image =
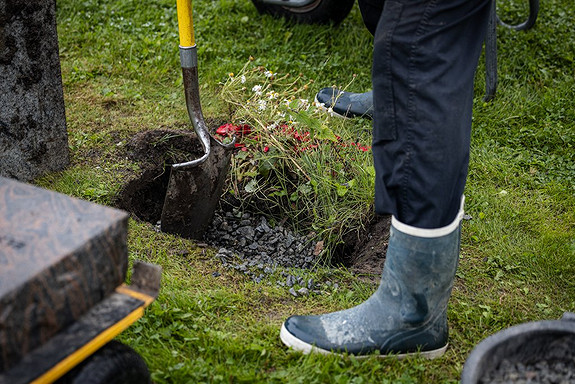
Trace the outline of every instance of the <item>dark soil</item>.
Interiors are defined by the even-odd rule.
[[[137,219],[155,224],[160,220],[164,200],[168,186],[171,164],[192,160],[200,157],[203,153],[201,146],[194,133],[184,131],[168,130],[145,131],[137,134],[126,144],[126,157],[138,165],[139,169],[128,177],[117,198],[115,204],[119,208],[128,211]]]
[[[115,202],[116,206],[129,212],[137,219],[156,225],[160,219],[170,176],[170,165],[177,162],[189,161],[200,157],[204,152],[194,133],[167,129],[142,132],[136,135],[127,143],[125,157],[133,161],[140,168],[128,177]],[[334,251],[334,257],[332,261],[333,265],[343,265],[365,279],[372,281],[378,281],[383,266],[389,233],[390,220],[389,216],[374,216],[373,221],[360,231],[352,232],[345,235],[343,244]],[[233,201],[240,202],[236,199],[225,199],[219,207],[224,211],[230,211],[236,207]],[[283,224],[289,226],[289,222]]]
[[[360,275],[365,279],[378,282],[383,268],[388,243],[391,220],[391,216],[380,216],[376,215],[368,226],[362,231],[353,235],[349,234],[344,239],[345,246],[338,252],[343,256],[342,264],[348,266],[355,273]]]

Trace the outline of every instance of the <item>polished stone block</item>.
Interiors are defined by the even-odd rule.
[[[91,308],[114,291],[125,280],[128,261],[127,250],[127,213],[74,198],[6,178],[0,177],[0,371],[7,369],[18,361],[26,354],[78,319]]]

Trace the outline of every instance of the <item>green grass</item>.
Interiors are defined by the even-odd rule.
[[[430,362],[419,358],[356,361],[348,358],[307,356],[291,353],[279,342],[280,323],[290,314],[321,313],[360,304],[375,287],[344,269],[325,268],[298,272],[322,282],[339,282],[338,289],[323,286],[325,294],[296,299],[274,285],[279,276],[257,284],[242,275],[223,268],[214,257],[215,252],[192,241],[156,232],[151,224],[130,221],[128,256],[162,265],[164,271],[160,296],[142,319],[119,337],[134,348],[146,359],[156,383],[234,382],[343,383],[404,383],[457,382],[468,353],[482,339],[506,327],[526,321],[559,318],[564,311],[575,311],[575,288],[572,277],[575,270],[575,41],[572,37],[575,13],[570,0],[543,1],[535,29],[521,32],[498,28],[499,87],[495,100],[483,103],[484,82],[481,62],[476,83],[470,173],[466,191],[466,211],[473,219],[464,222],[460,265],[448,314],[451,330],[450,347],[444,357]],[[68,170],[38,180],[39,185],[106,205],[112,202],[127,169],[134,166],[116,154],[136,132],[153,129],[190,127],[184,104],[179,59],[175,1],[153,0],[145,3],[128,0],[62,0],[57,3],[62,69],[72,163]],[[223,87],[242,95],[240,87],[229,87],[230,72],[237,78],[247,61],[281,75],[289,73],[309,87],[298,89],[298,97],[312,99],[318,88],[333,84],[360,91],[370,88],[371,37],[363,26],[357,5],[340,26],[304,26],[259,15],[249,0],[197,1],[194,6],[203,110],[207,117],[227,121],[241,117]],[[342,196],[323,194],[320,205],[327,209],[319,228],[329,228],[330,215],[338,218],[346,212],[371,208],[370,174],[358,183],[368,192],[352,196],[351,205],[340,205]],[[369,121],[339,122],[310,116],[344,137],[358,137],[369,142]],[[507,20],[520,19],[526,2],[512,0],[499,5]],[[324,182],[323,166],[312,172],[315,157],[299,159],[312,180]],[[295,216],[316,203],[301,188]],[[326,149],[317,153],[328,161],[333,154]],[[355,160],[359,165],[370,164],[368,156]],[[245,92],[235,103],[245,103]]]

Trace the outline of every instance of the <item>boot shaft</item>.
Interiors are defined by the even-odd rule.
[[[420,324],[430,320],[443,318],[452,289],[459,258],[460,238],[461,233],[459,215],[451,226],[437,230],[426,230],[425,237],[412,235],[405,232],[418,232],[417,227],[414,231],[393,219],[386,259],[379,290],[388,291],[400,301],[400,317],[408,324]]]

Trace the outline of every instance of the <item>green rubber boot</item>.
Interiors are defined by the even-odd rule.
[[[323,315],[293,316],[287,319],[281,328],[280,337],[284,344],[303,353],[317,352],[322,353],[346,353],[358,356],[376,354],[383,355],[406,355],[418,353],[427,358],[440,357],[446,351],[448,338],[447,307],[453,284],[459,257],[460,224],[463,213],[462,208],[455,220],[448,226],[436,229],[423,229],[405,225],[393,217],[386,259],[380,284],[376,292],[362,304],[349,309]]]
[[[372,91],[361,93],[356,93],[344,91],[336,88],[328,87],[320,90],[315,97],[315,102],[317,106],[325,110],[333,116],[348,118],[362,117],[372,119],[373,117],[373,96]]]

